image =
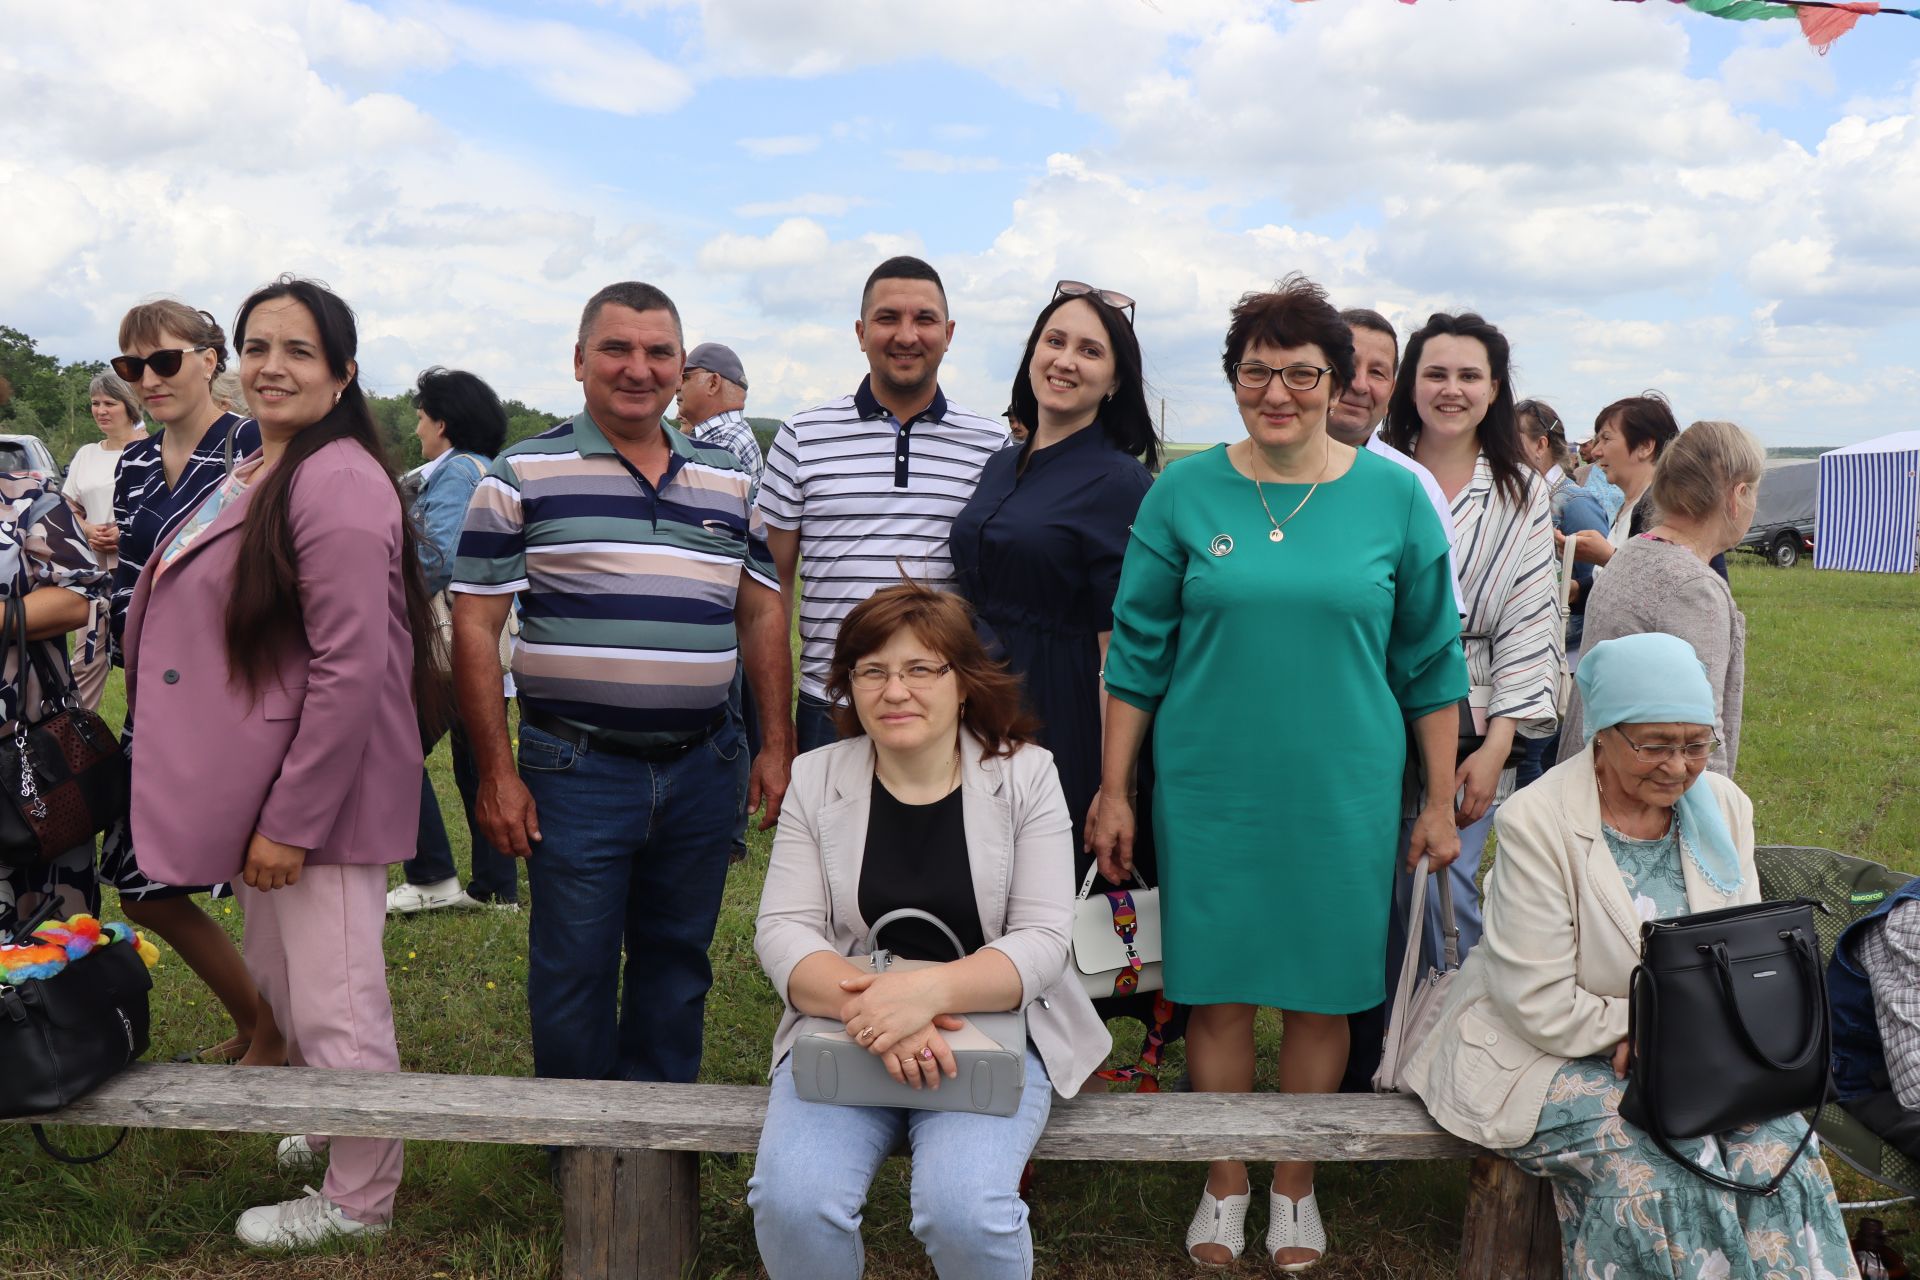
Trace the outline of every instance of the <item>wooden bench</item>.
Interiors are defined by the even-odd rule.
[[[279,1134],[314,1133],[440,1141],[545,1145],[559,1147],[565,1280],[681,1280],[698,1253],[698,1153],[755,1151],[767,1096],[763,1087],[657,1084],[141,1063],[43,1123]],[[1198,1162],[1213,1159],[1349,1161],[1431,1160],[1476,1157],[1460,1274],[1463,1280],[1551,1280],[1559,1275],[1558,1235],[1543,1184],[1440,1129],[1411,1097],[1261,1094],[1107,1094],[1056,1103],[1034,1156],[1041,1160]]]

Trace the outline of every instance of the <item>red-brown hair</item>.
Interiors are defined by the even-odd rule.
[[[826,683],[827,698],[835,705],[834,718],[844,736],[857,736],[865,733],[852,702],[851,673],[856,663],[882,649],[902,629],[910,631],[937,656],[952,666],[962,700],[961,724],[982,742],[986,756],[1009,755],[1018,747],[1032,740],[1040,724],[1023,706],[1021,682],[988,655],[975,629],[972,611],[962,598],[908,581],[881,590],[853,608],[839,629]]]

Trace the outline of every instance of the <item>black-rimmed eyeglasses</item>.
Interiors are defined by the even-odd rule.
[[[1054,298],[1065,297],[1073,298],[1092,296],[1109,305],[1126,313],[1129,323],[1133,324],[1137,305],[1132,297],[1116,291],[1099,288],[1080,281],[1062,280],[1056,283]]]
[[[1238,385],[1250,389],[1264,388],[1278,375],[1283,385],[1291,390],[1306,391],[1314,389],[1333,368],[1302,363],[1292,364],[1277,369],[1258,361],[1243,361],[1232,365],[1233,378]]]

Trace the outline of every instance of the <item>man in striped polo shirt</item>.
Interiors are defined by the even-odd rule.
[[[794,416],[779,428],[767,459],[758,502],[789,611],[798,603],[802,656],[798,714],[798,749],[807,751],[837,739],[824,685],[839,625],[853,606],[905,575],[925,585],[945,589],[954,581],[948,546],[951,522],[972,495],[987,457],[1010,442],[1006,426],[950,404],[936,379],[954,330],[940,276],[924,261],[903,255],[883,262],[866,281],[855,331],[871,370],[854,393]]]
[[[498,850],[530,860],[529,987],[535,1073],[541,1077],[693,1081],[699,1071],[705,998],[712,976],[707,954],[721,901],[737,807],[767,802],[763,828],[776,820],[793,750],[788,704],[792,670],[785,618],[747,473],[729,450],[693,442],[661,421],[680,384],[684,353],[675,305],[650,284],[607,286],[585,306],[573,359],[587,410],[542,435],[504,449],[473,495],[453,572],[456,689],[479,776],[477,819]],[[517,593],[522,626],[512,666],[520,702],[518,771],[499,691],[498,638]],[[760,710],[764,747],[750,769],[742,733],[726,708],[737,657],[742,654]]]

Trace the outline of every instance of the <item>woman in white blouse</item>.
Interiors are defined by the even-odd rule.
[[[125,445],[146,438],[145,423],[132,389],[114,373],[104,371],[93,376],[89,389],[91,413],[104,438],[80,447],[70,460],[61,493],[80,513],[78,526],[102,567],[110,572],[116,567],[119,530],[113,516],[113,492],[117,468]],[[80,697],[87,708],[97,708],[111,667],[106,605],[104,599],[97,604],[88,625],[76,635],[72,667]]]
[[[1462,626],[1470,679],[1485,721],[1484,743],[1457,762],[1456,823],[1461,827],[1461,856],[1449,868],[1462,955],[1481,937],[1481,917],[1476,875],[1499,802],[1514,784],[1508,763],[1516,737],[1545,738],[1556,728],[1555,696],[1562,646],[1556,609],[1554,548],[1548,489],[1526,461],[1515,415],[1508,340],[1477,313],[1437,314],[1409,338],[1388,409],[1386,439],[1430,470],[1451,504],[1453,549],[1466,617]],[[1403,870],[1398,883],[1389,972],[1397,974],[1412,881]],[[1439,965],[1441,944],[1437,895],[1430,895],[1424,940],[1425,964]]]

